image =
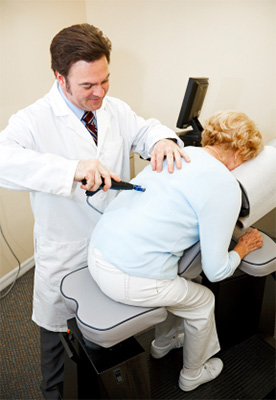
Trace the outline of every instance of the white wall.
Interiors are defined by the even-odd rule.
[[[110,94],[122,98],[131,105],[136,112],[146,117],[156,117],[171,128],[176,130],[176,122],[188,80],[192,76],[206,76],[211,79],[200,120],[204,124],[204,119],[219,109],[235,109],[245,112],[257,123],[263,134],[266,142],[276,136],[276,61],[275,57],[276,41],[276,0],[87,0],[87,21],[101,28],[111,40],[113,44],[111,63],[111,85]]]

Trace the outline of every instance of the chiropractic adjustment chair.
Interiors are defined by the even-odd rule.
[[[63,399],[134,399],[151,398],[149,377],[144,350],[134,336],[165,320],[167,316],[166,307],[152,308],[145,308],[125,305],[114,301],[101,292],[91,276],[87,266],[67,274],[62,280],[60,290],[65,303],[72,316],[68,321],[68,333],[60,336],[65,348],[65,371],[63,393]],[[236,344],[258,333],[266,282],[266,278],[276,272],[276,243],[263,232],[263,247],[246,256],[233,276],[215,284],[210,283],[202,272],[199,242],[186,251],[179,263],[179,274],[187,279],[195,279],[210,288],[216,296],[216,321],[222,349]],[[270,175],[267,179],[259,171],[266,171],[266,163],[275,175],[276,169],[276,149],[268,146],[257,158],[242,165],[234,171],[243,193],[243,204],[238,225],[244,230],[275,208],[275,198],[263,205],[263,198],[272,195],[265,193],[263,188],[269,185],[269,191],[272,184]],[[257,170],[262,183],[261,193],[254,197],[259,184],[255,171]],[[230,248],[234,246],[237,240],[234,236]],[[274,320],[271,325],[274,330]],[[274,335],[269,330],[268,335]]]

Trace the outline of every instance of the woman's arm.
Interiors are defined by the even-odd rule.
[[[241,205],[241,195],[239,186],[234,180],[230,183],[226,176],[226,180],[213,177],[206,180],[206,185],[201,194],[202,207],[197,211],[198,217],[202,264],[203,271],[207,277],[211,282],[220,281],[232,275],[240,263],[241,259],[238,253],[234,251],[229,251],[229,248],[235,226],[239,213]]]
[[[262,243],[261,233],[254,229],[240,237],[237,244],[233,250],[229,252],[229,246],[238,216],[240,209],[240,197],[239,188],[232,186],[219,184],[216,188],[212,190],[211,195],[207,198],[199,215],[199,221],[200,239],[202,259],[202,267],[205,274],[209,280],[213,282],[222,280],[232,275],[240,263],[241,259],[245,257],[248,253],[261,247]]]

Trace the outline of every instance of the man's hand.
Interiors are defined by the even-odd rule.
[[[110,171],[105,167],[96,159],[89,160],[79,161],[75,173],[74,180],[80,182],[86,179],[86,185],[82,184],[81,187],[82,189],[92,191],[96,191],[104,182],[103,190],[106,191],[111,187],[111,178],[118,182],[121,180],[116,174]]]
[[[166,156],[168,165],[168,170],[171,174],[174,170],[174,160],[177,168],[181,170],[182,164],[181,158],[183,157],[187,163],[191,161],[189,157],[184,150],[179,147],[175,142],[169,139],[163,139],[158,141],[155,145],[151,154],[151,161],[152,169],[158,171],[156,172],[161,172],[163,168],[163,161]]]

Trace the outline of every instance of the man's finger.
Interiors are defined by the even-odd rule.
[[[155,171],[156,169],[156,157],[154,151],[151,153],[151,159],[150,163],[152,167],[152,170]]]
[[[185,150],[181,149],[179,149],[179,152],[181,155],[185,160],[185,161],[189,163],[190,161],[191,163],[191,160],[187,153],[186,154]]]

